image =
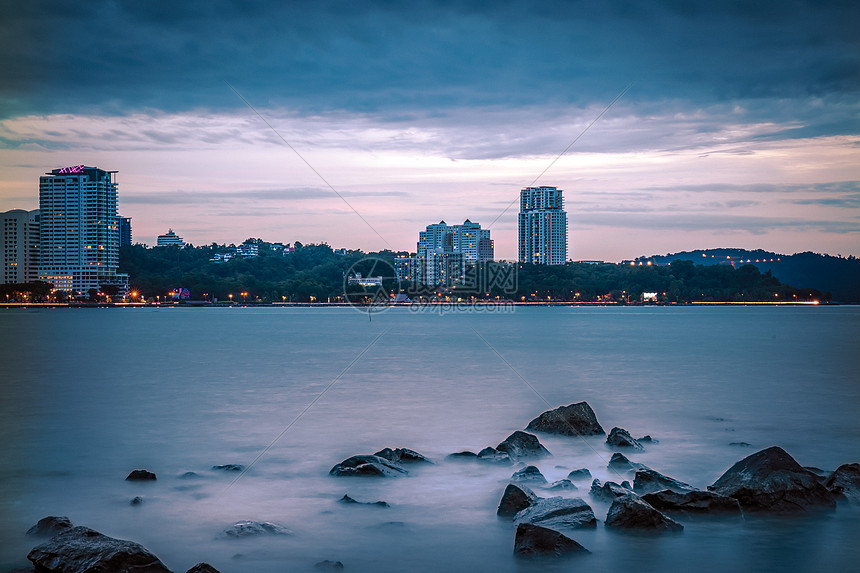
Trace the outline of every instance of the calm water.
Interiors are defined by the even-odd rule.
[[[828,469],[860,459],[860,308],[718,308],[530,308],[506,314],[417,314],[399,309],[368,317],[349,309],[73,309],[0,311],[0,456],[0,571],[26,564],[25,555],[37,542],[23,533],[44,515],[63,515],[106,534],[143,543],[176,572],[205,560],[224,572],[304,571],[323,559],[341,560],[349,571],[530,571],[538,568],[512,558],[514,528],[495,517],[495,507],[513,468],[444,462],[447,453],[496,444],[548,407],[588,400],[606,430],[616,425],[661,439],[634,460],[701,488],[712,483],[734,462],[768,445],[781,445],[802,464]],[[682,535],[643,537],[598,529],[570,534],[593,553],[574,564],[601,571],[728,570],[847,570],[860,560],[860,510],[842,504],[837,512],[807,519],[687,520]],[[398,480],[360,480],[328,477],[331,466],[354,453],[371,453],[386,446],[413,448],[440,462]],[[554,456],[537,464],[551,481],[586,466],[596,478],[610,479],[602,440],[540,437]],[[240,540],[219,538],[219,531],[243,518],[277,522],[294,531],[291,537]],[[134,468],[148,468],[159,475],[155,483],[127,483],[123,478]],[[388,500],[390,508],[342,506],[335,501],[346,493],[362,501]],[[214,464],[252,465],[242,478],[210,470]],[[602,523],[608,506],[591,501],[584,486],[566,495],[586,498]],[[180,479],[187,470],[199,473],[198,479]],[[128,505],[137,494],[145,499],[141,506]],[[728,445],[748,441],[753,449]]]

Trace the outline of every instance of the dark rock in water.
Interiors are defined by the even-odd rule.
[[[494,448],[488,447],[480,451],[477,455],[478,461],[492,463],[496,463],[510,465],[512,461],[509,455],[505,452],[500,452]]]
[[[28,535],[43,536],[52,536],[70,529],[74,526],[69,518],[64,516],[48,516],[41,519],[25,533]]]
[[[573,491],[578,489],[574,483],[568,479],[562,479],[552,483],[547,486],[547,489],[552,490],[569,490]]]
[[[837,495],[843,496],[848,500],[854,502],[860,502],[860,464],[856,463],[850,463],[838,467],[825,481],[824,486],[833,493]]]
[[[730,446],[743,447],[752,447],[752,445],[746,442],[730,442],[729,444]]]
[[[344,570],[344,566],[342,562],[338,561],[325,560],[319,562],[314,565],[314,569],[318,570],[329,571],[340,571]]]
[[[469,451],[463,451],[459,452],[453,453],[446,456],[446,460],[453,461],[472,461],[476,460],[478,456],[476,453]]]
[[[390,507],[388,503],[384,501],[368,502],[360,502],[349,496],[346,493],[343,497],[338,500],[339,503],[349,504],[366,505],[382,507]]]
[[[244,466],[239,464],[225,464],[219,465],[212,466],[212,470],[226,471],[235,472],[240,472],[244,470]]]
[[[188,471],[179,476],[182,479],[192,479],[200,477],[197,473],[192,471]]]
[[[130,505],[134,506],[141,505],[143,502],[143,498],[139,496],[135,496],[130,502]]]
[[[575,481],[588,480],[592,479],[590,471],[586,468],[582,468],[575,470],[571,471],[568,475],[568,479]]]
[[[139,544],[109,537],[87,527],[79,526],[67,530],[55,536],[48,541],[32,549],[27,556],[39,572],[66,573],[170,573],[169,569],[153,554]]]
[[[402,448],[393,449],[389,448],[385,448],[373,454],[395,463],[402,464],[427,463],[434,463],[421,454],[413,450]]]
[[[222,536],[233,538],[243,538],[264,535],[290,535],[293,533],[288,529],[275,523],[244,520],[234,524],[222,532]]]
[[[630,482],[626,480],[621,482],[621,487],[627,489],[631,491],[633,491],[633,487],[630,483]]]
[[[517,528],[515,540],[514,553],[516,557],[562,557],[582,553],[589,553],[589,551],[575,541],[555,530],[528,523],[522,523]]]
[[[522,510],[536,503],[540,499],[529,488],[523,485],[508,484],[501,498],[497,511],[497,515],[503,517],[512,517]]]
[[[580,402],[567,406],[563,406],[543,413],[528,424],[527,430],[556,434],[575,436],[603,435],[605,432],[598,422],[594,412],[587,402]]]
[[[515,483],[527,483],[533,485],[545,485],[548,483],[546,479],[536,466],[528,466],[514,473],[511,478],[511,481]]]
[[[205,562],[202,562],[195,565],[185,573],[220,573],[217,569]]]
[[[737,499],[745,511],[759,511],[781,513],[795,513],[815,509],[835,508],[835,503],[831,494],[818,480],[816,475],[800,466],[788,453],[778,446],[774,446],[751,455],[736,463],[728,470],[708,489],[717,493]]]
[[[644,435],[646,436],[641,437],[636,440],[640,443],[645,443],[658,444],[660,440],[653,438],[649,435]]]
[[[627,430],[617,427],[613,427],[608,436],[606,442],[607,446],[615,448],[622,448],[642,451],[644,448],[638,441],[633,438]]]
[[[617,498],[612,504],[607,515],[605,526],[615,528],[654,531],[678,531],[683,530],[683,526],[676,522],[653,507],[634,493],[631,493]]]
[[[526,523],[538,524],[547,527],[588,528],[596,527],[597,522],[592,508],[583,500],[579,498],[570,498],[555,497],[551,498],[541,498],[529,507],[522,510],[514,516],[515,524]]]
[[[617,498],[628,494],[633,493],[632,489],[611,481],[604,483],[597,479],[594,479],[591,486],[590,493],[591,496],[604,501],[613,501]],[[629,486],[629,482],[623,482],[626,484]]]
[[[697,488],[685,483],[664,475],[652,469],[641,469],[636,471],[634,481],[633,488],[636,493],[642,495],[642,494],[666,490],[671,490],[680,493],[684,493],[692,491],[697,491]]]
[[[640,463],[630,461],[627,457],[620,453],[614,453],[612,456],[608,465],[608,469],[618,472],[623,472],[650,469],[645,465]]]
[[[407,475],[408,471],[393,462],[384,458],[373,455],[358,455],[351,457],[336,465],[330,470],[329,475],[336,476],[356,476],[379,477],[394,477]]]
[[[137,469],[132,471],[125,479],[129,481],[149,481],[157,479],[156,474],[147,470],[141,469]]]
[[[645,494],[641,498],[659,511],[675,512],[690,515],[713,514],[726,514],[741,515],[740,505],[736,499],[704,491],[692,491],[684,493],[679,493],[668,489],[663,491]]]
[[[541,458],[552,454],[541,444],[536,436],[522,431],[516,431],[507,438],[496,447],[497,452],[506,452],[512,460],[529,459]]]

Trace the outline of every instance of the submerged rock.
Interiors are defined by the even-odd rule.
[[[746,442],[730,442],[729,445],[732,446],[748,448],[753,446],[752,445]]]
[[[128,481],[151,481],[157,479],[156,474],[147,470],[143,469],[137,469],[132,471],[125,479]]]
[[[815,509],[826,509],[835,507],[835,502],[830,492],[818,480],[816,475],[800,466],[788,453],[778,446],[774,446],[751,455],[736,463],[712,485],[708,489],[719,494],[737,499],[745,511],[759,511],[781,513],[795,513]]]
[[[245,520],[237,522],[222,532],[222,536],[233,538],[243,538],[264,535],[291,535],[292,533],[289,529],[274,523]]]
[[[588,552],[582,545],[559,532],[552,529],[528,523],[522,523],[517,528],[514,549],[514,554],[519,557],[559,557]]]
[[[824,486],[833,493],[837,495],[843,496],[848,500],[854,502],[860,502],[860,464],[856,463],[849,463],[839,467],[824,481]]]
[[[544,412],[528,424],[527,430],[556,434],[575,436],[603,435],[605,432],[598,422],[594,412],[587,402],[583,401]]]
[[[639,438],[636,440],[640,443],[645,443],[658,444],[659,440],[656,439],[649,435],[645,435],[645,436]]]
[[[477,460],[483,462],[511,465],[512,461],[509,455],[505,452],[501,452],[491,447],[486,447],[477,454]]]
[[[649,469],[646,465],[639,463],[630,461],[627,457],[620,453],[615,452],[611,457],[607,467],[612,471],[623,472]]]
[[[507,438],[496,447],[497,452],[506,452],[512,460],[529,459],[533,459],[545,457],[551,455],[549,451],[541,444],[536,436],[522,431],[516,431]]]
[[[605,443],[607,446],[617,448],[627,448],[641,451],[645,449],[637,440],[633,438],[627,430],[619,427],[613,427],[609,434]]]
[[[552,490],[578,490],[577,486],[569,479],[562,479],[552,483],[547,486],[547,489]]]
[[[401,464],[434,463],[423,455],[413,450],[402,448],[393,449],[389,448],[385,448],[377,452],[373,455],[381,457],[395,463]]]
[[[613,501],[606,516],[606,527],[614,527],[620,529],[636,529],[648,531],[681,531],[684,526],[654,508],[633,492],[622,496]]]
[[[535,503],[516,514],[513,521],[517,524],[526,523],[539,524],[546,527],[588,528],[595,527],[597,522],[592,508],[583,500],[579,498],[571,498],[554,497],[550,498],[540,498]]]
[[[632,489],[611,481],[603,483],[598,479],[594,479],[591,486],[590,495],[595,498],[604,501],[613,501],[617,498],[628,494],[633,493]],[[623,483],[629,486],[628,481]]]
[[[407,470],[392,462],[384,458],[373,455],[359,455],[351,457],[336,465],[330,470],[329,475],[336,476],[391,477],[403,476],[408,474]]]
[[[522,510],[528,508],[539,500],[538,496],[527,487],[523,485],[512,484],[508,484],[501,498],[497,511],[497,515],[503,517],[512,517]]]
[[[633,488],[636,493],[642,495],[642,494],[666,490],[670,490],[681,493],[697,491],[697,488],[648,468],[648,469],[638,469],[635,474]]]
[[[515,483],[527,483],[531,485],[536,485],[540,486],[548,483],[546,479],[537,467],[530,465],[514,473],[511,478],[511,481]]]
[[[25,533],[28,535],[41,536],[53,536],[57,534],[71,529],[73,525],[69,518],[64,516],[48,516],[41,519]]]
[[[478,456],[476,453],[469,451],[463,451],[459,452],[453,453],[446,456],[446,460],[453,461],[472,461],[476,460]]]
[[[130,541],[115,539],[83,526],[77,526],[60,533],[44,543],[32,549],[27,556],[39,572],[62,573],[170,573],[169,569],[153,554],[141,545]]]
[[[577,469],[570,472],[567,477],[573,481],[581,481],[593,479],[590,471],[586,468],[580,468],[582,469]]]
[[[693,491],[681,493],[670,490],[644,494],[641,498],[657,510],[693,515],[710,514],[724,514],[741,515],[740,505],[736,499],[705,491]]]
[[[339,503],[348,504],[366,505],[382,507],[390,507],[388,503],[384,501],[368,502],[360,502],[351,497],[347,493],[343,497],[338,500]]]
[[[318,562],[314,565],[314,569],[318,570],[327,571],[340,571],[344,570],[344,566],[342,562],[338,561],[325,560]]]
[[[144,501],[142,497],[138,496],[136,496],[131,500],[130,501],[130,505],[134,506],[141,505]]]
[[[225,464],[221,465],[216,465],[212,466],[212,470],[222,471],[239,472],[243,471],[245,469],[243,465],[239,464]]]
[[[195,565],[185,573],[220,573],[217,569],[205,562],[202,562]]]

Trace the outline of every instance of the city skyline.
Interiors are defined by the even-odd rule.
[[[86,164],[119,171],[119,213],[134,220],[134,240],[152,245],[170,227],[192,244],[239,243],[249,237],[376,250],[410,250],[415,229],[433,220],[478,220],[493,232],[497,259],[517,259],[517,199],[522,187],[546,185],[564,189],[569,229],[567,258],[609,261],[700,248],[735,247],[790,253],[804,250],[860,256],[860,92],[856,5],[845,2],[749,3],[718,6],[694,1],[643,6],[551,3],[536,5],[419,3],[408,10],[374,2],[359,9],[336,3],[301,6],[262,5],[256,10],[209,4],[122,6],[96,3],[70,11],[50,4],[17,7],[0,26],[8,40],[0,54],[0,211],[37,208],[37,176],[58,166]],[[95,18],[106,33],[80,40],[72,30]]]

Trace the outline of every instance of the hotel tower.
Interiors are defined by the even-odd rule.
[[[519,262],[548,265],[558,265],[565,264],[567,257],[567,222],[566,213],[563,209],[563,191],[555,187],[542,186],[538,187],[528,187],[521,190],[518,226]]]

